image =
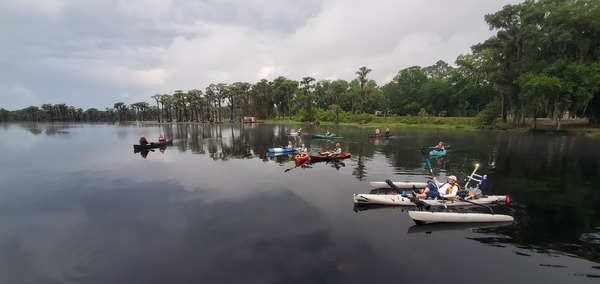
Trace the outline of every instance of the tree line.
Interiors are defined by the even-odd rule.
[[[457,56],[454,67],[443,61],[425,67],[415,66],[400,70],[392,80],[381,86],[367,76],[372,70],[364,66],[358,69],[353,80],[317,80],[309,76],[296,80],[281,76],[271,81],[263,79],[253,84],[245,82],[211,84],[203,90],[177,90],[170,94],[153,94],[153,103],[141,102],[130,104],[116,102],[112,108],[83,110],[62,104],[35,106],[16,111],[0,110],[0,121],[115,121],[152,120],[160,122],[212,122],[237,121],[248,116],[264,119],[288,119],[313,122],[318,121],[347,122],[360,121],[365,115],[430,116],[477,117],[483,125],[493,125],[497,120],[523,126],[526,118],[535,118],[546,117],[555,119],[560,129],[560,118],[566,115],[589,118],[591,126],[598,126],[600,111],[600,1],[586,0],[529,0],[517,5],[507,5],[497,12],[483,17],[490,29],[496,31],[494,36],[471,47],[471,53]]]

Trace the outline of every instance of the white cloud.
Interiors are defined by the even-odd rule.
[[[28,88],[20,83],[13,83],[11,84],[4,84],[0,85],[0,108],[10,109],[8,110],[17,109],[13,106],[19,106],[19,108],[24,108],[32,105],[36,105],[36,98],[33,92]],[[40,106],[40,104],[36,106]]]
[[[24,0],[3,2],[0,7],[0,32],[6,39],[0,50],[0,61],[6,68],[0,71],[0,85],[5,86],[21,82],[32,95],[28,101],[16,101],[13,105],[17,108],[63,100],[64,94],[77,94],[74,102],[64,101],[76,107],[104,109],[123,99],[152,101],[150,96],[157,93],[171,94],[175,90],[203,89],[211,83],[256,82],[263,78],[270,80],[282,75],[297,81],[308,75],[316,79],[354,79],[356,70],[364,65],[373,71],[368,75],[382,85],[390,81],[400,70],[414,65],[429,66],[441,59],[452,65],[457,56],[470,51],[469,47],[490,37],[492,33],[487,28],[482,16],[500,10],[504,4],[519,3],[515,0],[497,1],[459,0],[454,1],[382,0],[365,1],[353,0],[300,1],[290,0],[275,1],[263,0],[164,0],[113,0],[97,2]],[[89,105],[73,105],[86,102],[85,96],[89,96]],[[48,17],[31,17],[36,14]]]

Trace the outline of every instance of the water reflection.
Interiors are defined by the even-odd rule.
[[[165,146],[162,146],[164,147],[160,147],[153,149],[135,150],[134,149],[134,153],[140,153],[140,155],[143,159],[147,159],[147,158],[150,153],[150,152],[160,154],[164,154],[167,148],[169,147]]]
[[[312,152],[333,148],[335,142],[285,135],[298,126],[252,124],[143,124],[97,125],[35,124],[2,126],[3,145],[0,149],[4,164],[0,178],[3,182],[0,198],[1,221],[0,238],[0,274],[11,283],[23,283],[21,275],[31,275],[29,283],[49,282],[45,270],[65,278],[55,282],[115,282],[110,280],[135,278],[139,271],[149,271],[146,283],[159,282],[161,275],[169,275],[169,282],[212,281],[227,282],[252,280],[256,282],[332,282],[391,281],[386,272],[403,265],[415,270],[430,261],[467,262],[486,253],[468,280],[481,279],[495,267],[518,270],[529,278],[544,281],[555,278],[557,272],[545,274],[531,267],[530,262],[539,263],[542,268],[563,267],[573,261],[562,279],[573,280],[574,271],[583,271],[584,277],[595,277],[597,269],[583,260],[600,264],[600,218],[596,180],[600,179],[600,151],[595,140],[585,138],[429,129],[393,129],[394,136],[375,143],[368,128],[336,126],[327,128],[343,136],[342,148],[352,153],[352,158],[337,162],[323,162],[295,168],[293,155],[267,155],[268,148],[287,144],[290,139],[296,144],[305,143]],[[414,227],[403,208],[381,207],[350,208],[353,193],[371,191],[367,181],[399,180],[426,181],[432,177],[419,148],[441,139],[452,146],[443,160],[431,160],[434,173],[442,177],[450,173],[464,177],[470,173],[475,162],[480,162],[489,178],[487,194],[510,194],[514,203],[502,209],[517,221],[507,226],[467,228]],[[131,144],[135,144],[140,134],[156,138],[160,133],[176,140],[172,147],[131,155]],[[461,243],[461,250],[441,253],[452,249],[435,247],[441,240]],[[89,148],[100,139],[111,139],[113,148]],[[309,133],[325,133],[325,126],[302,126]],[[511,282],[511,275],[501,275],[497,282]],[[443,276],[432,275],[432,282],[448,280]],[[419,280],[417,276],[405,275],[406,281]],[[505,250],[487,251],[487,247],[501,247]],[[242,267],[238,275],[229,273]],[[265,270],[264,278],[255,272]]]
[[[24,123],[19,126],[27,130],[34,135],[45,134],[49,136],[62,135],[66,135],[70,133],[67,129],[80,126],[79,124],[71,123],[62,123],[50,124],[28,123]]]
[[[478,233],[488,233],[484,230],[479,229],[486,228],[494,228],[504,226],[508,226],[513,224],[513,222],[488,222],[486,223],[435,223],[418,225],[414,225],[408,228],[407,234],[421,233],[432,234],[433,232],[456,231],[462,231],[467,230]],[[487,232],[493,232],[492,230]]]

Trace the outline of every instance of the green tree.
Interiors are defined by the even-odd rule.
[[[365,105],[369,97],[369,96],[373,94],[373,88],[368,87],[369,80],[367,76],[372,70],[367,68],[363,66],[355,73],[357,76],[357,80],[359,88],[356,93],[355,109],[357,113],[361,114],[365,112]]]
[[[315,102],[314,92],[313,91],[314,87],[311,83],[315,81],[315,79],[311,77],[303,77],[300,83],[300,88],[297,92],[296,99],[300,106],[301,115],[303,120],[312,122],[314,117],[313,106]]]
[[[419,110],[421,107],[417,101],[420,96],[422,87],[427,81],[427,76],[420,66],[413,66],[402,70],[393,78],[393,80],[382,87],[383,95],[389,103],[393,112],[399,115],[417,115]]]

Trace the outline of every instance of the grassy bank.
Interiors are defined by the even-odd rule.
[[[478,128],[474,117],[405,117],[391,116],[389,117],[371,117],[368,122],[340,122],[339,125],[349,125],[378,128],[389,127],[416,127],[439,128],[469,130],[482,130]],[[600,128],[589,127],[585,121],[574,121],[564,122],[561,126],[561,130],[557,132],[557,126],[551,123],[541,121],[537,123],[537,132],[553,134],[557,134],[580,135],[600,138]],[[527,124],[522,127],[515,126],[510,123],[498,123],[490,131],[504,131],[527,132],[531,131],[531,124]],[[303,122],[287,119],[281,120],[260,120],[264,123],[275,124],[281,123],[303,125],[309,124],[332,125],[336,124],[331,121],[321,121],[316,123]]]

